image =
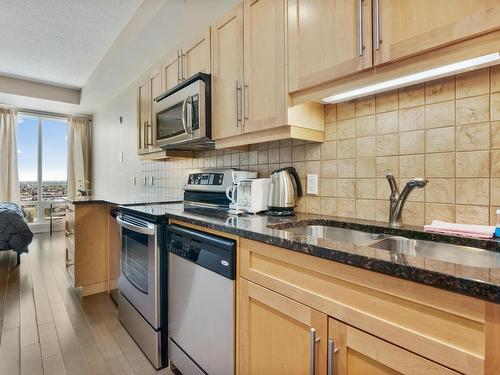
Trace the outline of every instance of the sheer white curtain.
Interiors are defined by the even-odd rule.
[[[8,201],[20,204],[20,193],[18,169],[17,154],[17,117],[15,111],[12,109],[0,108],[0,201]]]
[[[68,164],[67,175],[68,181],[67,192],[68,198],[72,199],[75,198],[77,190],[81,188],[86,189],[90,186],[90,150],[91,132],[90,121],[88,118],[78,117],[69,118],[68,135]]]

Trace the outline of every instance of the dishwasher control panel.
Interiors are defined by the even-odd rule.
[[[171,253],[188,260],[220,275],[233,280],[235,279],[235,267],[236,241],[178,225],[172,224],[167,226],[167,250]]]

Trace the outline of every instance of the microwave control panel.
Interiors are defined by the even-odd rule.
[[[222,173],[194,173],[189,175],[188,181],[188,185],[222,185],[223,183],[224,174]]]

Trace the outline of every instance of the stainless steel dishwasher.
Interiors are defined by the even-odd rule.
[[[167,245],[169,253],[168,264],[168,340],[170,361],[183,375],[200,374],[228,375],[235,373],[235,270],[236,264],[235,257],[236,241],[178,225],[167,225]]]

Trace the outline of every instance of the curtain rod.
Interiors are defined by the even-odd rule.
[[[79,114],[61,113],[52,112],[46,111],[36,110],[24,108],[20,108],[10,105],[4,104],[0,104],[0,106],[4,106],[12,108],[19,112],[28,114],[32,114],[41,116],[58,117],[83,117],[88,118],[91,122],[92,120],[92,116],[88,115]]]

